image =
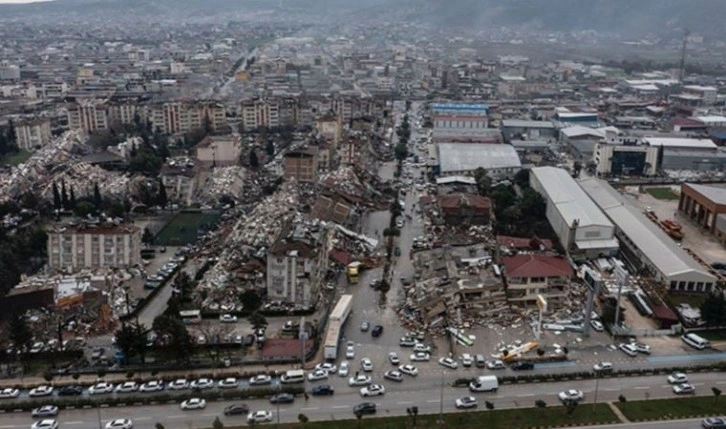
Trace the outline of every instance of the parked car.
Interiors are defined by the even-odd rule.
[[[217,386],[220,388],[234,388],[238,387],[238,380],[234,377],[228,377],[224,379],[219,381],[218,380]]]
[[[371,384],[372,380],[371,377],[363,374],[359,374],[357,375],[349,378],[348,382],[349,386],[364,386],[370,384]]]
[[[308,381],[312,382],[315,381],[323,380],[328,378],[329,374],[326,370],[321,369],[317,369],[310,372],[308,373],[307,377]]]
[[[338,375],[342,377],[347,377],[349,373],[350,365],[348,361],[342,361],[340,365],[338,371]]]
[[[242,344],[246,347],[249,347],[253,345],[255,341],[255,336],[251,334],[245,336],[243,342],[242,340]]]
[[[53,417],[57,415],[59,410],[57,406],[53,405],[46,405],[38,408],[33,409],[31,413],[33,417]]]
[[[667,377],[667,380],[669,384],[677,384],[688,383],[688,378],[686,374],[684,373],[679,373],[677,372],[672,374]]]
[[[361,323],[360,330],[363,332],[367,332],[370,328],[370,324],[368,321],[364,321]]]
[[[389,361],[392,365],[396,365],[396,366],[400,364],[400,360],[396,352],[390,352],[388,356]]]
[[[456,408],[459,409],[464,409],[475,408],[478,406],[476,398],[471,396],[465,396],[467,397],[463,397],[456,399],[455,404]]]
[[[637,352],[645,354],[651,354],[651,349],[649,345],[642,343],[637,342],[632,344]]]
[[[46,385],[42,385],[37,387],[30,390],[29,395],[31,397],[39,397],[48,396],[52,395],[54,388],[51,386]]]
[[[70,385],[62,387],[58,390],[58,395],[61,396],[77,396],[82,395],[83,391],[82,387],[78,385]]]
[[[691,384],[685,383],[681,383],[683,384],[677,384],[673,386],[673,389],[674,393],[679,394],[694,394],[695,392],[695,387]]]
[[[327,396],[332,395],[334,394],[334,390],[332,386],[328,385],[317,385],[319,386],[314,386],[311,391],[312,395],[315,396]]]
[[[129,419],[116,419],[109,421],[105,426],[106,429],[132,429],[133,425],[132,421]]]
[[[156,392],[161,391],[164,389],[164,385],[163,381],[157,380],[153,380],[155,381],[149,381],[145,383],[142,384],[139,389],[140,392]]]
[[[429,361],[430,359],[430,353],[418,352],[411,355],[410,356],[410,360],[413,361]]]
[[[416,340],[412,338],[408,337],[403,337],[399,339],[399,345],[402,347],[413,347],[417,344],[418,344]]]
[[[496,360],[491,360],[487,362],[486,363],[486,367],[491,370],[495,370],[504,369],[505,367],[504,362],[498,359],[494,359]]]
[[[249,412],[249,407],[245,404],[233,404],[226,407],[225,407],[224,411],[224,415],[237,415],[248,414]]]
[[[473,359],[471,355],[467,353],[463,353],[465,354],[462,354],[460,359],[463,366],[466,367],[471,367],[471,366],[473,363]]]
[[[345,354],[347,359],[354,359],[355,357],[355,350],[354,343],[350,341],[347,344],[346,350],[346,354]]]
[[[596,320],[591,320],[590,323],[593,329],[596,331],[600,332],[604,331],[604,327],[600,321]]]
[[[705,429],[722,429],[726,428],[726,417],[710,417],[702,420],[701,426]]]
[[[559,393],[558,397],[562,403],[569,402],[578,402],[584,399],[584,395],[582,391],[575,389],[568,389],[570,390],[563,391]]]
[[[353,407],[353,411],[355,415],[375,414],[376,412],[376,404],[371,402],[366,402],[364,403],[358,404]]]
[[[377,384],[372,384],[361,388],[360,393],[362,397],[380,396],[385,394],[385,387],[381,385]]]
[[[178,379],[169,383],[167,387],[170,390],[184,390],[189,388],[189,382],[185,379]]]
[[[484,355],[480,354],[476,354],[478,355],[475,355],[475,366],[478,368],[485,368],[487,363],[485,358]]]
[[[35,422],[32,424],[31,429],[58,429],[58,423],[56,420],[52,419],[44,419]]]
[[[0,391],[0,399],[11,399],[16,398],[18,397],[20,393],[19,389],[13,388],[5,388],[1,390]]]
[[[180,406],[182,410],[189,410],[204,409],[206,406],[206,400],[202,398],[190,398],[190,399],[183,401]]]
[[[530,361],[520,361],[512,364],[510,368],[515,371],[522,370],[530,370],[534,369],[534,363]]]
[[[388,379],[393,381],[400,382],[403,380],[403,373],[398,370],[389,370],[384,373],[384,378]]]
[[[270,376],[266,374],[259,374],[254,376],[249,379],[249,384],[252,385],[264,385],[271,384],[272,380],[271,376]]]
[[[373,364],[370,358],[365,357],[361,359],[361,369],[365,372],[372,372],[373,370]]]
[[[273,418],[272,412],[264,410],[259,410],[261,411],[256,411],[248,414],[247,421],[250,423],[258,423],[271,422]]]
[[[206,389],[213,388],[214,386],[214,382],[212,379],[206,378],[200,378],[196,380],[193,380],[190,384],[190,388],[193,389]]]
[[[427,353],[431,353],[431,347],[422,343],[417,342],[413,347],[413,351],[416,352]]]
[[[417,376],[419,371],[418,372],[418,368],[413,365],[408,364],[404,364],[404,365],[399,366],[399,371],[405,374],[412,376]]]
[[[458,363],[453,359],[449,357],[443,357],[438,360],[439,364],[447,368],[452,369],[457,369],[458,367]]]
[[[384,329],[382,325],[376,325],[371,332],[373,338],[374,337],[380,337],[382,334]]]
[[[328,374],[332,374],[336,372],[337,368],[335,364],[330,362],[324,362],[316,365],[315,367],[316,371],[318,369],[326,371]]]
[[[636,356],[638,353],[636,348],[631,344],[622,343],[617,347],[626,354],[632,357]]]
[[[236,323],[238,319],[237,320],[237,316],[229,314],[223,314],[219,316],[219,321],[223,323]]]
[[[93,395],[98,394],[103,394],[110,393],[114,391],[114,385],[110,383],[104,382],[103,381],[95,384],[89,388],[89,394]]]
[[[600,373],[608,373],[613,371],[613,364],[609,362],[601,362],[594,365],[593,368],[594,371]]]
[[[284,392],[282,392],[274,395],[270,397],[269,401],[273,404],[280,404],[293,403],[295,398],[293,394],[288,393]]]

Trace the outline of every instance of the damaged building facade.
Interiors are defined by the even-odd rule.
[[[70,270],[74,271],[84,268],[123,267],[131,267],[141,263],[140,251],[141,247],[141,229],[131,224],[94,224],[85,222],[78,225],[57,225],[49,229],[47,247],[49,268],[56,270]]]

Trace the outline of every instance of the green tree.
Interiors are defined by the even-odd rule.
[[[123,323],[120,329],[116,331],[115,335],[116,339],[116,345],[124,354],[124,364],[128,364],[130,358],[140,354],[143,363],[146,350],[147,336],[150,331],[142,325],[135,323]]]
[[[547,405],[545,401],[540,399],[535,401],[535,406],[540,410],[539,413],[541,415],[543,411],[546,407]]]
[[[309,418],[304,414],[300,413],[298,416],[298,421],[304,426],[307,422],[308,424]]]
[[[52,186],[53,202],[54,210],[59,213],[62,207],[61,197],[56,182],[53,182]]]
[[[153,325],[153,329],[159,337],[163,339],[163,344],[170,353],[178,360],[182,360],[186,361],[192,354],[194,345],[192,338],[183,322],[179,317],[177,312],[176,317],[165,315],[157,316],[154,320]]]
[[[261,306],[263,301],[259,293],[253,290],[245,290],[240,296],[240,301],[242,304],[245,311],[256,312]]]
[[[249,157],[249,163],[250,167],[254,169],[259,168],[259,161],[258,157],[254,148],[250,150]]]
[[[72,210],[74,210],[76,205],[76,199],[74,191],[74,189],[71,185],[70,191],[69,208]]]
[[[401,162],[407,158],[408,156],[408,148],[406,144],[407,143],[401,142],[395,146],[394,151],[394,155],[397,161]]]
[[[713,387],[711,389],[714,396],[714,404],[717,404],[719,396],[720,396],[722,392],[719,388]]]
[[[264,315],[263,315],[258,311],[253,312],[248,318],[248,320],[253,329],[255,330],[263,328],[266,328],[268,324],[267,320]]]
[[[12,119],[8,121],[7,138],[7,143],[9,146],[13,146],[17,147],[17,138],[16,129],[14,123]]]
[[[205,134],[208,135],[212,134],[213,130],[213,126],[208,114],[205,114],[203,121],[203,129]]]
[[[161,178],[159,178],[158,181],[158,186],[157,203],[160,207],[165,208],[168,204],[168,199],[167,195],[166,188]]]
[[[578,401],[568,400],[564,402],[564,405],[566,409],[566,414],[571,417],[573,414],[578,405]]]
[[[155,425],[155,429],[165,429],[165,427],[162,423],[158,422]]]
[[[86,200],[82,200],[77,203],[74,212],[76,216],[84,218],[91,214],[96,210],[93,204]]]
[[[529,181],[530,169],[522,169],[514,175],[513,182],[521,189],[529,188]]]
[[[154,235],[148,227],[145,227],[141,237],[142,241],[145,245],[149,246],[153,245],[154,239]]]
[[[69,199],[64,179],[62,179],[61,182],[61,201],[63,209],[66,210],[68,209],[69,201]]]
[[[474,176],[479,194],[485,196],[489,194],[491,185],[491,179],[488,174],[484,168],[479,167],[474,171]]]
[[[212,427],[214,429],[224,429],[224,424],[223,424],[218,416],[216,416],[213,422]]]
[[[103,201],[97,181],[95,184],[94,182],[93,195],[93,203],[95,208],[97,212],[100,212],[102,208],[103,202]]]
[[[273,141],[272,140],[268,140],[265,147],[265,151],[269,157],[273,157],[275,153],[275,146]]]
[[[23,353],[27,352],[30,346],[30,344],[33,338],[33,334],[29,327],[25,318],[22,314],[14,314],[10,322],[9,331],[9,337],[15,346],[16,349]]]
[[[726,325],[726,303],[721,292],[715,292],[709,294],[700,306],[701,316],[707,326],[721,326]]]
[[[495,407],[493,403],[489,401],[485,401],[485,405],[487,409],[488,411],[489,409],[490,420],[492,420],[494,415],[492,411],[496,408]]]

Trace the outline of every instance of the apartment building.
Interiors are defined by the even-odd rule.
[[[240,157],[242,151],[241,142],[239,135],[230,135],[222,136],[207,136],[195,147],[196,155],[196,159],[202,164],[209,166],[213,165],[218,166],[224,166],[239,165]]]
[[[34,150],[35,148],[44,146],[51,141],[52,137],[51,130],[51,122],[49,118],[31,118],[33,119],[20,120],[16,125],[17,144],[19,148],[27,150]]]
[[[241,105],[241,113],[244,130],[253,130],[264,127],[267,128],[276,128],[280,126],[280,105],[278,100],[274,99],[255,99],[243,101]],[[290,114],[285,117],[292,119]]]
[[[559,257],[533,254],[521,254],[523,255],[508,256],[503,258],[504,275],[507,283],[507,291],[510,302],[529,306],[535,304],[538,295],[542,295],[553,304],[557,304],[565,300],[573,271],[567,259]]]
[[[215,130],[222,129],[226,123],[226,112],[225,108],[222,104],[214,102],[203,102],[173,101],[149,106],[147,112],[147,118],[152,124],[154,128],[159,127],[162,133],[169,134],[185,133],[195,129],[203,128],[206,119],[208,118],[211,128]]]
[[[134,122],[134,119],[137,114],[142,121],[145,117],[145,109],[138,104],[125,102],[126,103],[115,103],[109,104],[108,109],[109,123],[116,122],[123,124],[130,124]]]
[[[107,129],[109,125],[108,114],[108,106],[104,101],[94,100],[83,100],[67,108],[67,112],[68,120],[68,124],[71,130],[82,130],[89,133]]]
[[[295,150],[288,152],[284,155],[283,168],[285,178],[294,178],[301,182],[316,182],[318,170],[317,148],[307,148]]]
[[[96,225],[84,223],[76,226],[66,225],[59,225],[52,228],[48,231],[48,237],[47,248],[50,268],[56,270],[77,271],[84,268],[123,267],[130,267],[141,263],[140,251],[141,247],[141,229],[131,224],[102,224]]]

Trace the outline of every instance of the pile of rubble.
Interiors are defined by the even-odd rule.
[[[118,172],[110,172],[99,167],[85,163],[77,163],[72,165],[67,169],[47,176],[43,187],[41,191],[41,198],[52,199],[52,187],[54,182],[57,186],[64,182],[67,190],[74,189],[76,197],[93,195],[93,187],[98,183],[99,190],[102,195],[120,197],[125,195],[129,187],[130,178],[122,173]]]
[[[204,184],[200,188],[199,200],[203,203],[214,204],[221,196],[226,195],[238,200],[243,194],[246,171],[242,166],[230,166],[228,167],[220,167],[212,169]]]

